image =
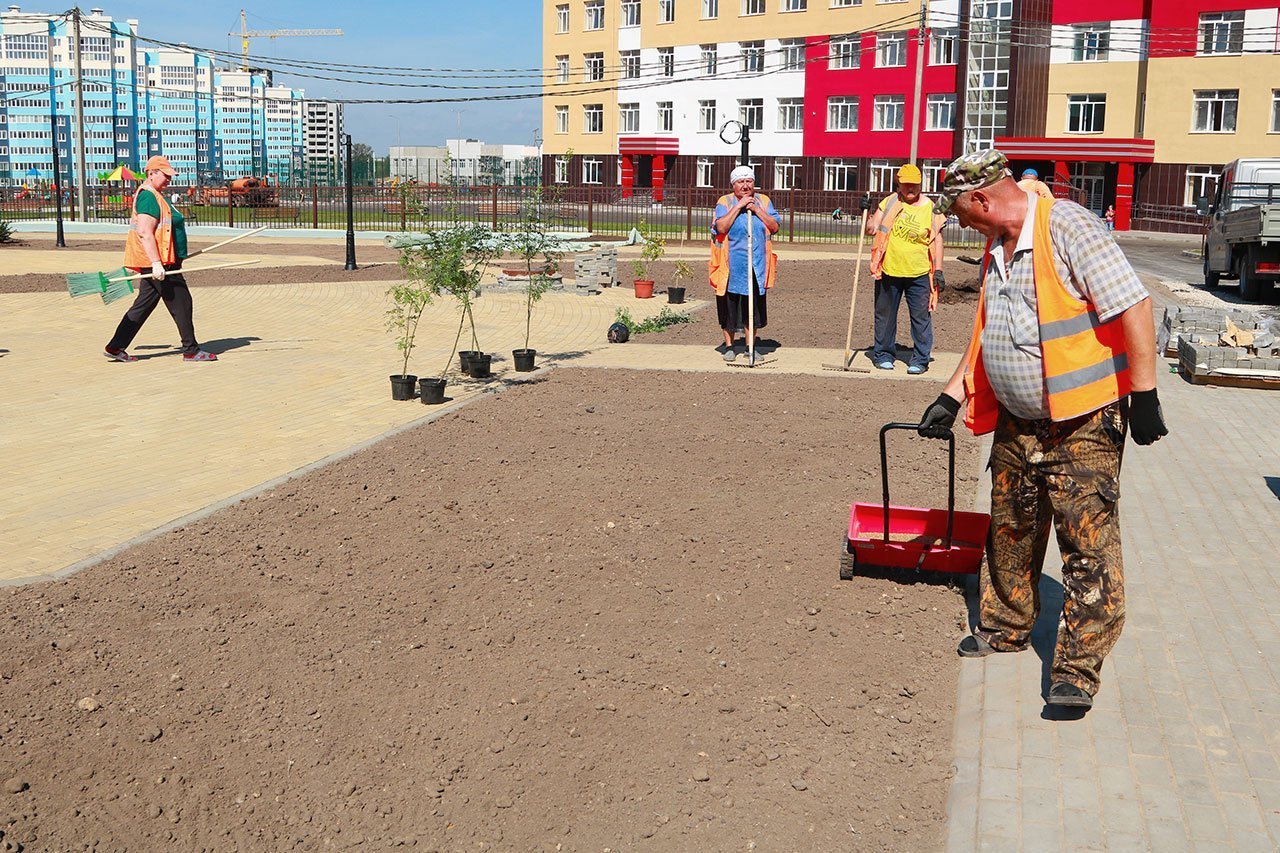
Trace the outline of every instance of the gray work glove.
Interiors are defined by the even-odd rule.
[[[927,408],[920,421],[917,431],[921,437],[944,439],[948,438],[960,409],[960,402],[944,392]]]
[[[161,282],[165,279],[166,273],[163,264],[158,261],[152,263],[151,268],[151,279],[157,282]]]

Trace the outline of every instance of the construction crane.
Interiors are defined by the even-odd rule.
[[[240,9],[240,31],[227,34],[240,37],[242,50],[242,70],[248,70],[249,66],[250,44],[250,38],[259,37],[275,38],[282,37],[341,36],[345,33],[340,29],[283,29],[260,31],[247,29],[246,10]]]

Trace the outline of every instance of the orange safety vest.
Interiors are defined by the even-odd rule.
[[[730,256],[726,234],[714,234],[711,241],[711,256],[709,262],[709,285],[715,289],[717,296],[725,296],[728,287]],[[766,269],[765,286],[766,290],[773,287],[776,279],[777,255],[771,248],[766,248]],[[756,193],[761,208],[767,210],[770,204],[768,196]],[[717,206],[722,205],[729,206],[736,197],[725,195],[717,200]],[[771,247],[771,240],[766,230],[766,241]]]
[[[161,263],[167,266],[175,264],[177,259],[172,237],[172,215],[170,206],[161,193],[144,183],[134,195],[130,224],[130,230],[127,235],[123,267],[139,270],[149,269],[152,263],[146,253],[141,241],[137,209],[137,198],[142,191],[150,191],[158,201],[161,213],[155,232],[155,238]]]
[[[903,208],[899,206],[899,198],[896,193],[891,196],[873,240],[870,264],[870,270],[873,277],[878,280],[881,276],[891,230],[896,218]],[[928,245],[930,291],[929,312],[935,311],[938,302],[939,292],[934,282],[934,273],[939,269],[939,260],[934,253],[934,239],[936,235],[932,227],[930,229]]]
[[[1054,198],[1053,194],[1047,184],[1037,179],[1028,178],[1018,181],[1017,185],[1025,191],[1034,192],[1039,198]]]
[[[1040,199],[1036,207],[1032,261],[1043,369],[1051,420],[1060,422],[1091,413],[1126,396],[1130,390],[1125,334],[1119,316],[1103,324],[1091,306],[1068,291],[1056,272],[1050,234],[1050,212],[1055,199]],[[964,380],[967,402],[965,423],[977,436],[995,429],[999,405],[982,364],[981,339],[985,323],[985,288],[991,242],[989,241],[982,271],[983,281]]]

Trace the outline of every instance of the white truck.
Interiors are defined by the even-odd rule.
[[[1211,219],[1203,241],[1204,277],[1206,288],[1216,288],[1223,277],[1236,279],[1241,298],[1256,302],[1267,296],[1280,276],[1280,158],[1237,159],[1223,167],[1214,198],[1202,197],[1197,201],[1197,210]]]

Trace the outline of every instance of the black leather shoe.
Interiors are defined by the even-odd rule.
[[[1092,708],[1092,696],[1078,686],[1064,682],[1058,682],[1051,685],[1046,704],[1061,706],[1085,708]]]

